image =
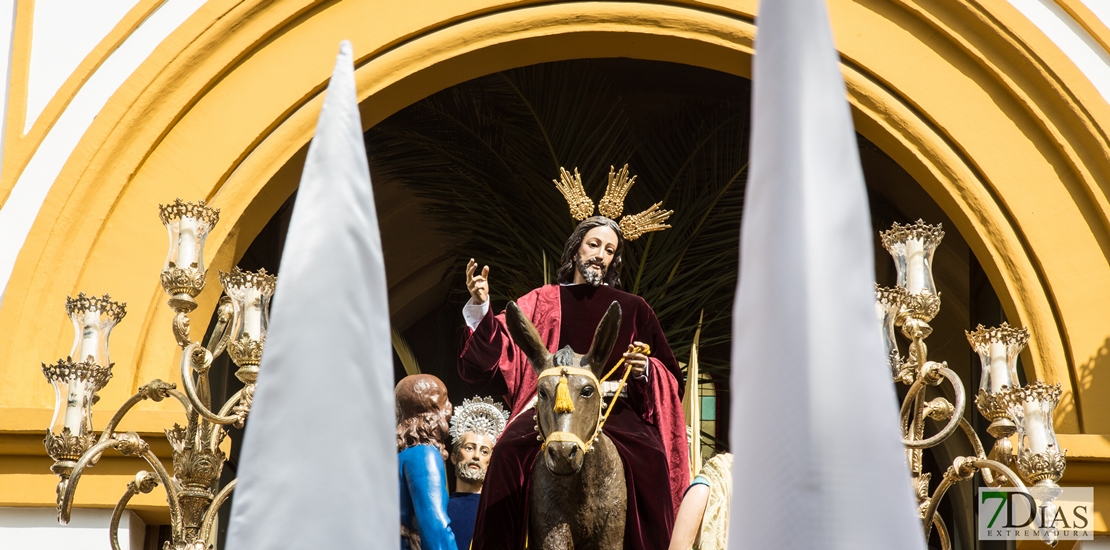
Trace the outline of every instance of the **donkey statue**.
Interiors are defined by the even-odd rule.
[[[533,325],[512,301],[506,307],[506,321],[513,340],[526,355],[539,376],[535,409],[539,438],[543,441],[541,452],[532,469],[528,534],[530,547],[545,550],[622,550],[626,520],[627,495],[624,468],[615,446],[601,430],[603,424],[601,378],[620,329],[622,308],[614,300],[596,330],[590,350],[585,355],[577,354],[568,346],[552,355]]]

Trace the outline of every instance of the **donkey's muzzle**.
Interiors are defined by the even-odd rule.
[[[576,442],[564,441],[558,441],[556,442],[548,442],[543,453],[543,457],[546,467],[553,473],[557,475],[570,475],[576,473],[581,469],[585,453]]]

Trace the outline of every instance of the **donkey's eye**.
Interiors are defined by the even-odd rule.
[[[581,396],[585,398],[589,398],[593,396],[595,392],[594,386],[585,386],[581,391]]]
[[[540,399],[545,399],[548,397],[548,393],[542,388],[538,389],[538,395]]]

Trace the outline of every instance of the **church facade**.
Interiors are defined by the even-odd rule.
[[[56,477],[41,441],[56,400],[39,367],[67,354],[74,336],[63,306],[68,295],[109,293],[128,304],[127,318],[112,333],[113,376],[93,410],[101,425],[138,387],[154,378],[179,382],[179,349],[168,330],[173,317],[158,279],[167,245],[155,208],[177,198],[208,201],[221,215],[205,246],[209,289],[199,296],[192,332],[201,335],[219,300],[217,270],[231,271],[294,194],[338,44],[346,38],[353,44],[364,131],[430,95],[486,75],[544,63],[620,58],[688,66],[750,79],[758,6],[755,0],[606,1],[416,0],[402,3],[371,0],[139,0],[74,8],[56,0],[19,0],[0,12],[0,63],[5,63],[0,169],[0,538],[54,519]],[[1062,486],[1094,486],[1096,536],[1110,537],[1110,135],[1110,8],[1095,0],[832,0],[828,1],[857,133],[906,174],[966,248],[945,309],[971,331],[975,305],[966,263],[975,263],[1007,322],[1028,328],[1031,336],[1022,360],[1024,375],[1063,387],[1054,425],[1069,459]],[[426,233],[398,243],[416,249],[409,264],[389,266],[391,311],[396,324],[409,325],[462,276],[443,283],[441,251],[420,251]],[[76,502],[90,526],[107,526],[107,516],[141,462],[109,455],[84,478]],[[170,447],[157,435],[182,419],[176,402],[141,404],[123,428],[151,435],[155,452],[169,463]],[[161,490],[132,499],[132,549],[169,521]],[[381,220],[417,215],[407,200],[385,200]],[[960,342],[944,347],[962,364],[970,363],[970,347]],[[1110,547],[1110,541],[1095,540],[1082,548]]]

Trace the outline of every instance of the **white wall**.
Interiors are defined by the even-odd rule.
[[[166,37],[199,8],[206,0],[167,0],[137,28],[85,83],[43,141],[20,176],[8,199],[0,208],[0,305],[17,256],[51,186],[84,133],[111,96]],[[48,43],[65,42],[67,25],[56,22],[43,28],[58,35],[38,38]],[[48,71],[63,70],[52,64],[39,59],[35,66]],[[44,2],[41,6],[36,3],[36,10],[51,7],[55,10],[60,9],[52,2]],[[64,18],[81,18],[80,10],[66,13]],[[64,81],[64,76],[54,75],[48,81]],[[35,81],[36,77],[31,74],[30,81]]]
[[[1009,0],[1011,4],[1021,12],[1064,52],[1088,79],[1092,82],[1103,98],[1110,102],[1110,54],[1076,21],[1053,0]],[[1087,0],[1085,5],[1110,4],[1110,0]],[[1110,14],[1110,8],[1102,7],[1099,11]]]
[[[0,508],[0,550],[111,550],[108,528],[112,511],[96,509],[73,509],[70,524],[63,526],[57,523],[57,511],[53,508]],[[118,539],[122,550],[142,550],[145,540],[145,523],[132,512],[126,510],[121,518]]]

